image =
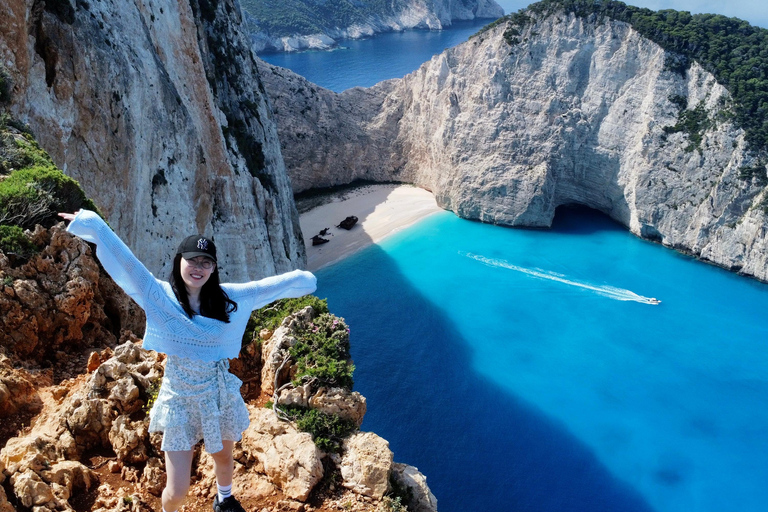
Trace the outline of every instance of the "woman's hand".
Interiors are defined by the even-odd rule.
[[[71,222],[75,217],[81,210],[79,210],[74,213],[68,213],[62,212],[58,213],[58,217],[59,216],[66,220]]]

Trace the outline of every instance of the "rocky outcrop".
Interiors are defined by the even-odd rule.
[[[408,509],[413,512],[431,512],[437,510],[437,499],[426,484],[426,477],[415,467],[399,463],[394,463],[392,469],[392,480],[399,486],[407,491],[412,497],[408,505]]]
[[[115,346],[125,328],[142,335],[145,321],[143,311],[101,270],[88,244],[66,232],[60,223],[49,230],[39,227],[31,237],[32,242],[43,249],[28,261],[13,265],[5,254],[0,253],[0,344],[13,360],[54,361],[63,362],[73,354],[89,347]]]
[[[22,370],[14,368],[10,358],[0,352],[0,416],[4,417],[8,417],[22,409],[30,408],[39,410],[42,405],[34,385],[32,381],[33,377],[26,372]]]
[[[235,0],[175,2],[169,0],[128,2],[9,0],[0,4],[0,60],[7,66],[12,85],[10,111],[15,118],[29,125],[59,168],[79,181],[89,197],[94,197],[111,225],[155,275],[167,277],[173,252],[181,234],[202,232],[213,236],[219,245],[222,274],[236,281],[288,271],[304,264],[305,254],[296,212],[272,120],[244,29],[239,4]]]
[[[337,415],[343,419],[351,421],[359,428],[362,424],[367,408],[365,397],[358,392],[353,392],[346,389],[337,387],[329,388],[321,387],[316,393],[309,397],[307,402],[307,406],[329,414]]]
[[[298,431],[292,424],[279,420],[273,411],[263,408],[250,408],[251,427],[244,433],[242,444],[243,450],[254,464],[255,470],[264,474],[289,497],[301,501],[307,500],[309,494],[324,474],[322,460],[323,454],[315,445],[310,434]]]
[[[393,456],[387,441],[371,432],[357,432],[344,440],[343,454],[340,458],[339,466],[343,481],[342,485],[360,494],[374,498],[381,499],[389,489],[389,478],[392,472]]]
[[[360,176],[353,171],[363,150],[367,161],[361,167],[366,179],[410,182],[433,192],[439,205],[466,218],[512,226],[548,227],[559,205],[579,204],[600,210],[626,226],[632,233],[739,272],[768,281],[768,252],[765,183],[756,178],[742,178],[740,169],[760,164],[746,146],[744,132],[731,122],[729,92],[695,62],[682,74],[665,65],[669,54],[658,45],[640,36],[630,25],[607,18],[584,18],[561,12],[546,16],[530,12],[531,21],[505,37],[509,20],[433,58],[412,74],[365,90],[352,90],[338,96],[292,77],[270,88],[281,137],[317,130],[355,136],[348,140],[349,151],[332,136],[312,138],[311,148],[284,142],[283,150],[292,177],[299,187],[316,180],[319,185],[348,183]],[[682,112],[698,110],[707,114],[695,141],[690,134],[675,128]],[[289,97],[304,109],[303,121],[287,103]],[[335,154],[330,163],[315,155]],[[268,78],[278,82],[279,69]]]
[[[138,412],[147,402],[151,384],[162,376],[161,358],[155,353],[142,350],[133,342],[129,341],[115,348],[114,354],[93,374],[63,383],[37,418],[33,429],[25,435],[10,439],[0,451],[0,467],[3,478],[8,477],[17,502],[26,507],[43,507],[50,511],[71,511],[70,498],[97,485],[98,479],[94,472],[83,464],[83,456],[90,449],[111,449],[118,453],[118,461],[132,464],[146,462],[148,453],[157,453],[145,428],[134,428],[138,422],[131,422],[126,415]]]
[[[350,2],[338,11],[325,8],[325,2],[310,0],[287,5],[281,3],[273,4],[256,0],[245,5],[246,17],[250,28],[252,45],[255,51],[293,51],[309,49],[327,49],[337,45],[340,39],[369,37],[378,33],[414,29],[426,29],[437,30],[449,27],[454,20],[496,19],[504,14],[503,9],[493,0],[419,0],[413,1],[395,0],[377,9],[360,2]],[[303,20],[301,24],[295,28],[272,25],[271,20],[289,18]]]

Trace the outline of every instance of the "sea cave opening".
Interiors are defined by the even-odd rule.
[[[601,231],[626,231],[626,227],[605,213],[601,211],[579,203],[569,203],[557,206],[551,227],[551,231],[574,234],[589,234]]]

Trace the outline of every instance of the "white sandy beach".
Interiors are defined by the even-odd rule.
[[[307,270],[314,271],[338,261],[405,228],[430,215],[443,210],[437,206],[434,196],[426,190],[410,185],[383,184],[366,186],[329,198],[330,202],[314,208],[300,215],[300,223],[307,251]],[[322,236],[330,242],[313,247],[311,238],[325,228],[329,228],[328,235]],[[359,219],[357,224],[349,231],[336,226],[348,216],[355,216]]]

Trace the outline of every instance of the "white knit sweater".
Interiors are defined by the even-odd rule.
[[[241,346],[241,339],[252,311],[281,298],[295,298],[311,293],[316,289],[316,277],[309,272],[298,270],[252,282],[236,284],[220,284],[231,299],[237,303],[237,311],[230,313],[230,323],[224,322],[199,315],[189,318],[175,296],[169,283],[155,278],[133,254],[130,250],[98,215],[88,210],[81,210],[68,227],[68,231],[98,246],[96,251],[100,262],[117,284],[146,311],[147,325],[143,345],[145,349],[206,361],[237,357]]]

